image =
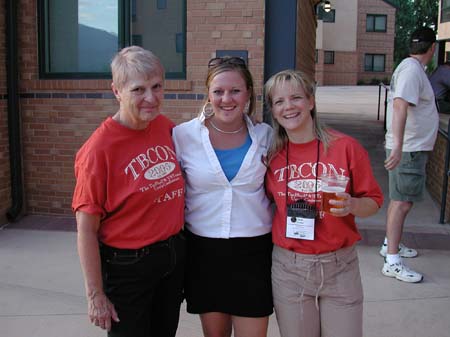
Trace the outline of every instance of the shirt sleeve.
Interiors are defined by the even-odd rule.
[[[266,135],[266,147],[269,149],[272,143],[273,135],[273,128],[271,126],[267,125],[268,126],[267,130],[268,128]]]
[[[268,175],[266,173],[265,180],[265,190],[267,198],[272,202],[274,201],[273,196],[273,195],[270,188],[269,183]]]
[[[400,98],[412,105],[417,105],[419,100],[422,85],[421,82],[421,76],[418,76],[416,67],[410,66],[402,69],[397,75],[395,90],[393,98]]]
[[[75,164],[75,170],[76,184],[73,197],[72,206],[73,212],[82,211],[94,215],[99,215],[102,219],[106,214],[104,206],[106,202],[106,182],[105,176],[101,176],[97,173],[103,171],[106,175],[106,169],[104,168],[99,170],[100,166],[96,158],[89,157],[81,159],[77,158]]]
[[[181,142],[180,135],[180,128],[178,127],[174,127],[172,130],[172,138],[174,145],[175,150],[178,162],[179,162],[181,167],[183,167],[182,158],[181,147],[180,140]]]

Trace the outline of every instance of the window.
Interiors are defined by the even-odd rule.
[[[315,62],[317,65],[318,61],[318,51],[319,50],[315,49]]]
[[[331,9],[329,12],[325,12],[322,6],[319,5],[317,8],[317,16],[318,20],[322,20],[324,22],[335,22],[335,9]]]
[[[157,9],[166,9],[167,7],[167,0],[157,0]]]
[[[39,0],[39,57],[40,77],[45,78],[110,78],[110,63],[114,54],[123,47],[133,44],[139,45],[155,53],[161,60],[165,68],[167,78],[185,78],[186,4],[186,0],[113,0],[91,1],[75,0],[69,1],[47,0]]]
[[[324,64],[334,64],[334,51],[324,51]]]
[[[442,0],[441,7],[441,22],[450,22],[450,0]]]
[[[365,54],[365,65],[364,70],[370,72],[384,72],[385,70],[385,55],[383,54]]]
[[[381,15],[367,14],[366,21],[366,31],[369,32],[386,32],[387,22],[387,16],[385,15]]]
[[[186,0],[131,0],[136,1],[137,19],[131,26],[131,34],[142,35],[142,47],[152,51],[160,58],[165,68],[167,78],[185,78],[185,58]]]

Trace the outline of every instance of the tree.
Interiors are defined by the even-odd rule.
[[[415,13],[416,23],[417,27],[427,26],[434,29],[436,32],[437,28],[439,11],[439,0],[416,0],[414,6],[416,10]]]
[[[420,27],[426,26],[436,30],[437,29],[438,13],[438,8],[439,0],[392,0],[391,2],[395,4],[397,8],[396,15],[396,31],[394,45],[395,43],[394,52],[394,63],[395,67],[406,57],[409,55],[409,43],[412,32],[416,29]]]

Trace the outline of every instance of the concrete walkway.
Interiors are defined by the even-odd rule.
[[[29,216],[16,223],[5,226],[0,231],[0,337],[97,337],[106,335],[102,330],[90,325],[87,319],[83,283],[76,250],[76,236],[73,218],[63,218],[36,216]],[[426,201],[415,207],[406,221],[404,243],[419,249],[420,256],[408,261],[410,266],[425,274],[425,280],[419,284],[408,284],[385,277],[380,273],[383,261],[378,252],[380,242],[384,236],[385,206],[373,217],[358,221],[364,238],[358,248],[365,295],[364,312],[364,337],[449,337],[450,326],[450,225],[438,225],[439,211],[438,206],[428,195]],[[376,176],[383,190],[387,191],[386,173],[382,166],[384,158],[382,121],[376,121],[378,87],[320,87],[317,94],[318,109],[326,123],[357,138],[369,151]],[[197,316],[187,314],[183,306],[177,337],[202,337],[201,327]],[[268,337],[279,337],[276,321],[272,314]]]

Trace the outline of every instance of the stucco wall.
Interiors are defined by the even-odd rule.
[[[355,51],[357,46],[356,36],[357,36],[357,14],[358,5],[357,7],[358,0],[343,0],[338,1],[332,1],[333,8],[335,9],[335,22],[331,23],[323,22],[323,50],[346,51]]]
[[[450,39],[450,22],[447,22],[441,23],[441,14],[440,16],[441,10],[442,1],[443,0],[439,1],[439,6],[438,25],[438,36],[439,40],[448,39]]]
[[[392,73],[395,26],[395,8],[381,0],[342,0],[331,3],[335,11],[335,23],[318,21],[316,44],[319,56],[319,61],[316,65],[316,81],[322,85],[355,85],[360,81],[367,83],[375,79],[389,79]],[[366,26],[367,14],[387,14],[387,32],[366,32]],[[365,54],[385,54],[385,72],[365,72],[364,67]],[[322,64],[323,60],[322,56],[324,51],[335,51],[335,64]]]

